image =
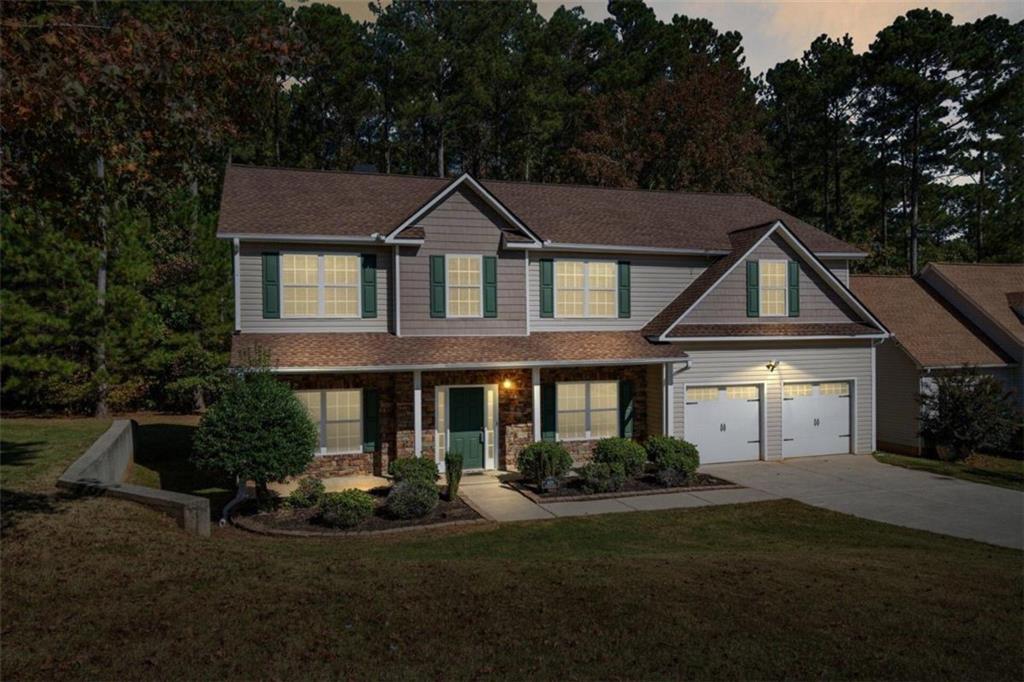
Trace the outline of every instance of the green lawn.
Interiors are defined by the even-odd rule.
[[[920,470],[970,481],[1024,491],[1024,461],[1002,457],[980,454],[974,454],[963,462],[945,462],[941,460],[884,453],[879,453],[874,456],[879,461],[887,464]]]
[[[468,679],[784,678],[1019,679],[1023,663],[1024,587],[1021,552],[860,520],[787,501],[420,532],[368,539],[276,539],[220,528],[207,540],[184,535],[169,518],[130,503],[102,498],[64,499],[52,491],[52,478],[103,425],[89,420],[6,420],[2,427],[4,446],[27,453],[0,466],[4,492],[32,492],[46,501],[19,511],[4,536],[0,676],[4,679]]]

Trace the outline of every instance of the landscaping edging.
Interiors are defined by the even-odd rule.
[[[494,522],[485,518],[450,521],[424,525],[415,525],[389,529],[361,531],[321,531],[311,530],[307,531],[291,530],[269,528],[254,521],[253,517],[236,514],[231,517],[231,523],[237,527],[247,531],[262,535],[292,537],[304,537],[345,538],[375,536],[458,526],[480,525]],[[478,510],[472,509],[479,514]]]
[[[511,487],[528,499],[536,504],[543,504],[569,502],[581,502],[585,501],[678,493],[697,493],[705,491],[735,489],[741,489],[745,487],[737,484],[700,486],[680,486],[657,489],[626,491],[575,495],[541,496],[518,482],[510,482]]]
[[[185,494],[123,483],[134,461],[134,434],[137,422],[122,419],[114,421],[110,428],[103,434],[76,460],[58,477],[57,486],[77,493],[89,495],[104,495],[136,502],[168,514],[176,519],[179,526],[191,533],[206,537],[210,536],[210,507],[207,499]]]

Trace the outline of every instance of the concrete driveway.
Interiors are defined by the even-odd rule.
[[[708,465],[701,470],[741,485],[815,506],[882,522],[1020,549],[1024,547],[1024,493],[879,463],[872,456],[845,455],[839,456],[792,459],[781,462],[760,462]]]

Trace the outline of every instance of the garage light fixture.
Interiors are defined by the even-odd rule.
[[[767,363],[766,367],[769,372],[773,372],[777,368],[779,364],[779,360],[771,360]]]

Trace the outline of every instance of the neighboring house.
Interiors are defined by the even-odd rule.
[[[640,191],[493,181],[275,169],[231,165],[226,172],[218,235],[234,242],[236,326],[231,358],[240,366],[258,352],[293,386],[321,428],[321,449],[312,470],[320,476],[385,470],[390,459],[421,454],[442,463],[446,449],[463,452],[467,469],[514,469],[518,454],[530,441],[559,440],[582,462],[600,437],[671,434],[697,443],[703,463],[874,451],[874,347],[888,332],[848,290],[848,262],[865,254],[749,195]]]
[[[918,454],[926,448],[919,435],[920,395],[932,386],[936,376],[960,371],[966,364],[997,377],[1008,389],[1016,393],[1018,405],[1024,400],[1024,379],[1021,368],[1024,340],[1021,305],[1024,294],[1024,265],[1000,264],[958,264],[934,263],[925,267],[918,277],[900,276],[853,276],[851,285],[855,293],[891,331],[893,338],[878,349],[878,447],[891,451]]]

